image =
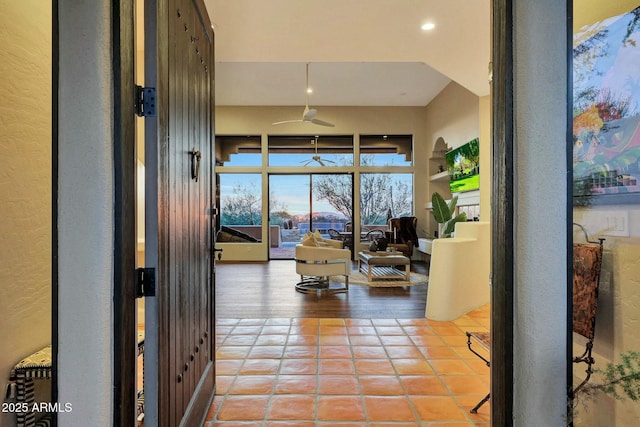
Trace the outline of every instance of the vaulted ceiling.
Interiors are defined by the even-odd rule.
[[[309,82],[314,91],[309,96],[309,105],[372,106],[424,106],[450,82],[454,81],[479,96],[489,94],[488,69],[490,58],[490,16],[489,0],[223,0],[205,0],[215,30],[216,62],[216,105],[305,105],[305,64],[309,63]],[[429,31],[422,30],[421,26],[430,21],[436,27]]]

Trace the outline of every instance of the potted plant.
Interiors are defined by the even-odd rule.
[[[453,197],[448,204],[438,192],[434,192],[432,195],[432,214],[436,222],[439,224],[438,237],[444,238],[451,237],[451,235],[455,229],[455,224],[458,222],[464,222],[467,220],[465,212],[455,215],[455,210],[458,199],[457,195]]]

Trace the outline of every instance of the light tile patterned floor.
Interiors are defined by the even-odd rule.
[[[333,319],[329,318],[279,319],[217,319],[216,342],[217,391],[204,426],[274,426],[460,426],[489,425],[489,404],[484,405],[477,415],[468,412],[489,390],[489,368],[467,349],[465,330],[489,331],[489,305],[451,322],[436,322],[425,319]]]

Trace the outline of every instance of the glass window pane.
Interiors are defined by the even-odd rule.
[[[360,204],[361,226],[362,231],[374,229],[386,228],[388,220],[393,217],[413,216],[413,174],[383,173],[360,174]]]
[[[312,135],[308,136],[269,136],[269,166],[349,166],[353,165],[353,136],[319,136]]]
[[[261,166],[262,162],[261,147],[261,136],[217,136],[215,149],[216,153],[216,165],[221,166]]]
[[[223,242],[248,243],[262,241],[262,190],[260,174],[219,174],[220,216],[220,223],[221,227],[216,240]]]
[[[362,135],[360,138],[360,164],[363,166],[412,166],[412,135]]]

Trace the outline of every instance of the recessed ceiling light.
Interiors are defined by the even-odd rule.
[[[421,26],[421,29],[427,31],[431,30],[435,28],[435,24],[433,23],[426,23]]]
[[[307,88],[307,93],[309,94],[313,93],[313,89],[310,87]]]

